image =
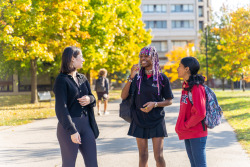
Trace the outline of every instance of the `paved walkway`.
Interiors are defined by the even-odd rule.
[[[49,118],[51,119],[40,120],[29,124],[0,130],[0,167],[52,167],[61,166],[60,149],[56,137],[56,130],[57,118]],[[135,139],[126,135],[128,130],[129,124],[120,119],[118,116],[119,101],[109,104],[110,115],[96,117],[101,133],[97,141],[98,157],[98,162],[100,167],[134,167],[138,166],[138,153]],[[207,155],[208,167],[245,167],[250,165],[250,159],[237,141],[235,134],[229,124],[224,120],[222,124],[214,129],[209,131],[207,146]],[[164,151],[164,156],[168,167],[190,167],[189,162],[185,150],[183,141],[179,141],[177,135],[174,130],[175,124],[177,118],[179,106],[180,94],[175,91],[175,97],[173,105],[165,108],[166,112],[166,123],[169,137],[165,138]],[[152,143],[149,139],[149,167],[155,167],[155,164],[152,149]],[[84,166],[82,158],[80,154],[78,154],[77,163],[76,167]]]

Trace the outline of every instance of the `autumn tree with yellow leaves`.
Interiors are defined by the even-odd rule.
[[[29,66],[31,73],[31,103],[37,103],[37,64],[41,62],[49,62],[54,61],[56,54],[62,51],[65,46],[72,45],[80,46],[80,44],[77,40],[78,38],[85,39],[89,37],[88,32],[80,30],[85,26],[87,26],[90,19],[92,17],[88,11],[84,10],[86,4],[87,3],[81,0],[61,1],[55,1],[45,0],[41,1],[31,0],[15,0],[17,1],[2,0],[0,3],[0,10],[1,14],[0,21],[0,40],[2,53],[6,60],[11,60],[20,61],[23,66]]]
[[[151,37],[150,32],[145,30],[141,17],[140,5],[141,1],[135,0],[88,0],[60,0],[17,0],[13,1],[5,0],[0,0],[0,47],[1,55],[0,61],[8,61],[10,66],[13,61],[23,68],[29,68],[31,72],[31,103],[37,103],[37,75],[43,64],[49,64],[51,71],[58,71],[60,66],[61,53],[65,47],[71,45],[81,47],[86,62],[84,67],[81,71],[87,73],[92,69],[97,70],[102,67],[106,68],[111,72],[118,71],[125,72],[138,58],[138,54],[142,46],[148,45],[151,41]],[[4,63],[0,62],[0,65]]]
[[[83,48],[83,53],[86,57],[86,63],[90,65],[84,69],[84,72],[88,72],[92,69],[97,71],[101,68],[106,68],[110,73],[119,72],[125,73],[129,69],[131,68],[132,64],[137,63],[138,59],[139,52],[142,47],[146,46],[151,43],[151,38],[150,31],[145,30],[144,27],[145,26],[141,18],[142,14],[140,9],[141,1],[139,0],[89,0],[89,4],[88,8],[94,11],[94,15],[89,26],[87,30],[91,37],[87,39],[82,42]]]
[[[220,37],[220,45],[218,45],[218,49],[225,55],[224,58],[226,62],[224,66],[222,68],[229,71],[229,74],[228,79],[232,79],[230,80],[235,81],[242,79],[243,79],[243,84],[244,82],[245,84],[245,79],[249,78],[250,73],[249,69],[250,69],[250,17],[250,7],[246,8],[240,8],[233,12],[229,13],[230,19],[229,24],[222,28],[217,30]],[[243,85],[243,91],[244,89],[244,84]]]
[[[245,88],[245,81],[249,81],[250,69],[250,21],[250,8],[240,8],[233,12],[228,11],[225,6],[221,8],[222,16],[220,16],[220,22],[214,22],[209,26],[207,28],[207,34],[208,66],[210,77],[214,76],[218,78],[222,79],[223,87],[224,91],[224,82],[226,79],[231,80],[231,89],[234,90],[234,82],[237,81],[242,80],[243,91]],[[202,68],[201,70],[205,71],[204,69],[206,62],[205,53],[206,45],[205,41],[206,35],[204,30],[200,44],[200,53],[196,55],[200,61]]]
[[[173,82],[177,80],[178,78],[178,74],[177,69],[182,58],[189,56],[190,56],[194,57],[196,53],[195,53],[194,49],[194,45],[195,44],[191,43],[184,47],[176,47],[171,51],[166,54],[167,59],[168,57],[168,61],[165,65],[164,68],[166,75],[170,78],[170,82]]]

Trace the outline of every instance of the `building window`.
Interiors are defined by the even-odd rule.
[[[152,41],[151,46],[155,46],[156,50],[159,52],[167,52],[168,48],[167,47],[167,41]]]
[[[203,6],[199,6],[198,9],[198,11],[199,17],[203,17],[204,16],[203,11]]]
[[[172,14],[174,12],[193,12],[193,5],[187,4],[183,5],[171,5],[171,10]]]
[[[193,28],[194,26],[194,21],[190,20],[173,20],[172,23],[172,28]]]
[[[203,2],[203,0],[198,0],[198,2]]]
[[[172,41],[173,48],[174,47],[185,47],[188,43],[188,41]]]
[[[203,21],[199,21],[199,30],[203,30],[203,25],[204,27]]]
[[[148,5],[148,13],[153,13],[154,11],[154,6],[152,5]]]
[[[148,30],[149,28],[153,29],[157,28],[162,29],[163,28],[167,28],[167,21],[145,21],[146,27]]]
[[[166,13],[167,12],[167,8],[166,5],[143,5],[143,12],[146,13]]]

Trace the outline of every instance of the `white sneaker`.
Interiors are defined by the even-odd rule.
[[[101,111],[98,111],[99,112],[97,113],[100,117],[102,115]]]
[[[104,111],[104,115],[109,115],[110,114],[107,110],[105,113]]]

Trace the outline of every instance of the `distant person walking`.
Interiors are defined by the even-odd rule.
[[[184,140],[187,153],[192,167],[207,167],[206,160],[206,150],[207,132],[207,128],[203,120],[206,115],[206,98],[205,89],[203,85],[204,81],[204,77],[198,74],[197,74],[200,68],[199,62],[195,58],[191,57],[186,57],[181,60],[178,69],[178,77],[185,79],[182,87],[182,91],[179,114],[175,129],[178,135],[180,140]],[[192,99],[192,102],[189,100]]]
[[[102,115],[100,107],[101,107],[101,103],[103,99],[104,102],[104,115],[106,115],[110,113],[107,110],[109,89],[109,81],[107,77],[106,79],[107,75],[107,70],[105,69],[100,69],[99,71],[99,75],[97,81],[96,79],[95,90],[96,92],[98,97],[98,101],[97,105],[98,111],[98,115]]]
[[[91,92],[90,86],[88,80],[83,74],[77,73],[77,69],[81,69],[84,61],[81,50],[79,48],[71,46],[66,48],[65,49],[62,55],[62,59],[60,73],[57,77],[55,82],[54,89],[55,96],[56,102],[55,109],[57,118],[59,122],[57,128],[57,137],[60,145],[62,160],[62,167],[75,167],[78,150],[79,149],[84,159],[85,165],[87,167],[97,167],[97,156],[96,143],[95,138],[98,136],[97,127],[94,117],[93,108],[96,102],[95,98]]]
[[[139,167],[148,167],[148,139],[152,139],[154,155],[156,162],[156,167],[165,167],[165,161],[163,155],[164,137],[167,137],[167,132],[164,118],[165,116],[164,107],[172,104],[173,95],[171,89],[170,85],[169,80],[166,75],[160,72],[159,60],[158,55],[155,48],[150,46],[142,48],[139,55],[140,59],[139,64],[133,65],[128,81],[125,85],[122,91],[121,96],[122,99],[126,99],[131,93],[131,85],[136,85],[136,89],[134,95],[134,104],[132,108],[132,121],[129,128],[128,135],[136,137],[139,154]]]

